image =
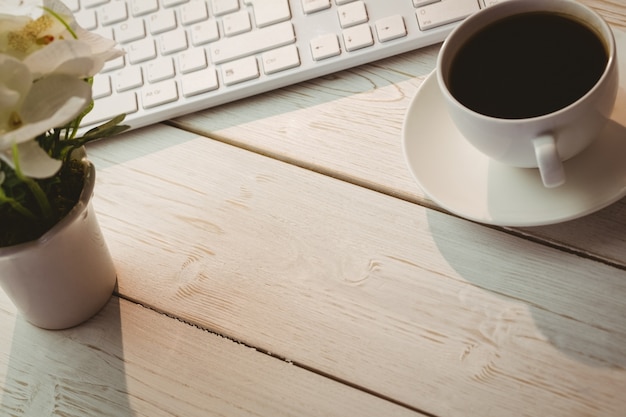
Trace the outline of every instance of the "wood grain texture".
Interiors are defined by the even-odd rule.
[[[98,170],[94,205],[118,271],[119,295],[98,316],[83,326],[58,333],[39,330],[22,321],[4,295],[0,294],[0,415],[15,416],[334,416],[392,416],[429,415],[444,417],[623,417],[626,409],[626,255],[625,204],[623,200],[598,213],[563,225],[498,231],[427,208],[432,205],[410,177],[400,149],[400,130],[408,103],[434,66],[438,45],[179,119],[174,123],[188,131],[159,124],[90,145],[88,151]],[[616,27],[626,28],[626,14],[622,0],[588,0]]]
[[[141,417],[274,416],[421,416],[414,412],[315,374],[232,341],[114,297],[101,313],[82,326],[65,331],[53,332],[37,329],[16,316],[13,305],[0,293],[0,381],[0,415],[7,417],[87,416]]]
[[[119,271],[119,291],[123,296],[278,356],[438,416],[622,416],[626,401],[622,394],[626,381],[626,271],[595,262],[440,213],[382,194],[228,145],[163,126],[157,126],[94,145],[88,151],[100,169],[95,204]]]
[[[434,69],[439,46],[434,46],[293,86],[274,92],[176,119],[173,123],[178,127],[242,147],[294,164],[429,207],[435,207],[411,177],[401,150],[401,129],[408,105],[426,76]],[[554,226],[512,230],[598,259],[626,267],[626,201],[622,200],[605,210],[582,219]],[[621,79],[626,80],[626,5],[620,0],[591,0],[582,2],[598,11],[615,29],[620,41]],[[626,89],[622,88],[616,120],[626,127]]]

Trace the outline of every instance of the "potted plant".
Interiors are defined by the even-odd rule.
[[[93,106],[91,91],[92,77],[101,70],[105,62],[120,56],[123,52],[115,48],[114,42],[84,30],[77,24],[69,9],[58,0],[44,0],[42,5],[0,5],[0,285],[28,321],[40,327],[54,329],[67,328],[83,322],[99,311],[112,295],[116,280],[115,270],[91,205],[96,170],[85,156],[84,145],[90,141],[119,133],[128,127],[119,125],[124,115],[82,134],[78,134],[81,121]]]

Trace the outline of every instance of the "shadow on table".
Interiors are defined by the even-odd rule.
[[[234,126],[324,104],[336,100],[361,94],[418,77],[425,77],[432,71],[439,45],[436,45],[392,57],[381,61],[328,75],[269,92],[193,113],[162,124],[154,124],[112,137],[87,144],[87,153],[98,169],[103,169],[163,150],[197,138],[199,134],[211,136],[211,132],[216,132]],[[180,129],[172,128],[164,125],[169,124],[187,131],[181,133]],[[196,130],[202,125],[202,133]],[[198,119],[207,119],[199,124]]]
[[[119,302],[118,297],[113,297],[100,313],[86,323],[71,329],[59,331],[42,330],[28,323],[18,313],[12,335],[6,338],[12,342],[5,379],[1,384],[0,415],[45,417],[54,415],[73,416],[92,416],[131,417],[135,415],[131,409],[127,391]]]
[[[162,123],[153,125],[122,133],[116,136],[100,140],[90,143],[86,146],[88,158],[95,164],[97,170],[101,170],[113,166],[119,165],[150,154],[162,151],[189,141],[197,139],[197,135],[192,133],[184,132],[182,135],[179,130],[165,126]]]
[[[262,94],[229,103],[175,119],[175,124],[180,126],[195,125],[194,121],[200,118],[210,119],[205,123],[213,132],[238,125],[320,105],[344,98],[354,96],[395,84],[417,77],[425,77],[433,70],[440,44],[427,47],[391,57],[372,63],[333,73]]]
[[[436,244],[441,254],[463,279],[484,290],[509,299],[514,303],[521,302],[528,308],[538,329],[552,345],[576,360],[596,367],[626,368],[626,302],[626,273],[603,263],[582,258],[572,254],[508,235],[470,222],[431,211],[428,215],[429,226]],[[626,235],[626,224],[622,223],[619,231],[615,231],[610,235],[617,240]],[[576,221],[561,226],[577,231]],[[593,223],[593,216],[601,217],[602,212],[588,217],[584,221]],[[601,237],[587,236],[588,242]],[[620,240],[614,244],[623,246],[624,242]]]

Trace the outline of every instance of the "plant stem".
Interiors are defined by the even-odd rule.
[[[27,177],[22,173],[19,161],[18,147],[15,143],[12,150],[13,152],[13,158],[15,169],[15,173],[18,179],[25,183],[35,198],[41,210],[43,217],[47,219],[52,217],[53,213],[51,205],[46,195],[37,182],[31,178]]]
[[[9,204],[12,208],[14,210],[20,214],[33,220],[36,220],[36,216],[27,208],[18,201],[12,198],[7,197],[1,187],[0,189],[0,204]]]

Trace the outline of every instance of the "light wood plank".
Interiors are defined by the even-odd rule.
[[[435,207],[413,180],[406,166],[400,143],[402,123],[409,103],[423,80],[434,68],[439,47],[435,46],[297,85],[285,89],[180,118],[174,122],[177,126],[319,172],[430,207]],[[555,226],[511,230],[516,233],[526,234],[587,255],[626,267],[626,246],[625,231],[626,200],[621,200],[608,209],[582,219]],[[620,41],[621,79],[626,80],[626,8],[623,1],[591,0],[584,2],[602,14],[615,29]],[[626,89],[622,88],[618,110],[620,124],[626,125]]]
[[[119,288],[122,295],[334,377],[439,416],[622,416],[626,405],[622,387],[626,386],[626,272],[440,213],[360,187],[217,142],[159,125],[115,139],[94,144],[88,151],[100,168],[95,203],[119,272]]]
[[[423,204],[432,204],[418,187],[408,171],[401,148],[401,131],[407,107],[422,82],[434,69],[438,47],[431,47],[300,84],[288,88],[185,116],[174,121],[176,126],[208,136],[319,172]]]
[[[120,417],[199,416],[340,416],[353,415],[376,416],[422,416],[420,414],[320,376],[232,341],[114,297],[101,313],[82,326],[65,331],[53,332],[38,329],[17,317],[13,305],[0,293],[0,415],[5,416],[103,416]]]

